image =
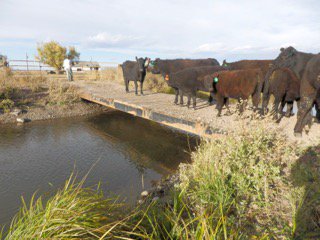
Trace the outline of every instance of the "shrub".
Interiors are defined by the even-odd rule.
[[[49,103],[53,105],[63,105],[78,102],[80,99],[79,95],[76,88],[67,84],[64,84],[60,82],[56,83],[54,82],[50,82],[49,89],[49,93],[48,100],[49,98]]]
[[[7,113],[11,111],[11,110],[14,106],[14,102],[12,100],[8,99],[3,99],[5,100],[0,101],[0,109],[3,109],[4,112]]]
[[[292,237],[294,217],[296,208],[295,202],[300,196],[290,183],[289,170],[296,157],[295,152],[291,146],[287,143],[286,138],[262,128],[256,128],[252,127],[247,130],[231,134],[225,138],[209,141],[203,141],[197,151],[192,154],[193,163],[188,165],[181,165],[179,172],[180,178],[180,184],[174,188],[171,202],[163,206],[156,203],[151,205],[145,212],[141,222],[145,233],[149,238],[162,239],[283,239]]]

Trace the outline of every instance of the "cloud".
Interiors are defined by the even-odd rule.
[[[104,32],[97,34],[93,36],[89,36],[87,40],[83,43],[89,47],[96,48],[111,48],[120,47],[118,48],[130,47],[134,46],[138,44],[144,40],[143,37],[139,37],[130,35],[126,35],[118,34],[114,35]]]
[[[217,0],[213,1],[203,0],[156,0],[152,1],[138,0],[133,1],[129,0],[56,0],[54,4],[49,0],[0,0],[1,13],[0,18],[0,46],[9,56],[12,49],[10,41],[18,43],[27,39],[33,39],[35,49],[36,43],[54,39],[65,45],[77,45],[81,50],[81,57],[95,57],[100,59],[117,58],[122,61],[135,55],[143,54],[153,57],[169,58],[182,57],[216,57],[222,59],[226,57],[237,60],[244,58],[274,58],[278,55],[280,47],[294,45],[298,50],[318,53],[320,46],[320,16],[318,12],[320,5],[320,0],[269,0],[264,2],[251,0]],[[23,54],[27,51],[20,50],[15,52]]]

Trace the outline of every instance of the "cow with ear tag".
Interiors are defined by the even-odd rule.
[[[145,79],[146,73],[146,71],[148,67],[150,62],[150,58],[137,58],[136,56],[136,61],[125,61],[122,65],[123,75],[125,83],[126,91],[128,94],[129,90],[129,83],[130,81],[134,81],[135,85],[135,94],[138,95],[138,82],[140,82],[140,91],[142,96],[143,94],[143,83]]]
[[[245,100],[251,96],[254,110],[258,110],[258,105],[260,101],[260,96],[263,84],[263,75],[261,69],[249,69],[245,70],[237,70],[221,71],[210,74],[205,76],[204,79],[205,86],[209,89],[210,93],[215,95],[216,101],[217,101],[218,117],[221,116],[223,106],[226,106],[229,113],[228,104],[229,98],[234,98],[240,100],[240,99]]]

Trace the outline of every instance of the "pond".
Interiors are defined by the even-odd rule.
[[[0,225],[9,224],[11,220],[21,205],[21,195],[26,199],[30,199],[33,193],[51,195],[58,187],[59,189],[74,170],[80,179],[92,168],[86,181],[86,186],[96,186],[100,181],[102,189],[108,194],[118,194],[129,203],[133,204],[143,190],[149,188],[162,177],[172,173],[177,170],[179,163],[190,161],[190,152],[198,143],[199,139],[149,121],[120,112],[111,111],[94,116],[36,122],[32,122],[24,125],[0,125]]]

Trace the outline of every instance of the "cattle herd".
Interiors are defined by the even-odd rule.
[[[228,63],[225,60],[221,66],[217,60],[212,58],[208,59],[180,59],[168,60],[156,59],[152,61],[148,58],[136,58],[136,61],[127,61],[122,64],[123,74],[127,93],[129,90],[129,81],[134,81],[135,85],[135,93],[138,94],[138,82],[140,82],[140,91],[143,96],[143,84],[147,71],[151,71],[154,74],[161,74],[169,86],[175,90],[175,96],[174,103],[178,104],[180,99],[180,104],[183,104],[183,96],[187,96],[187,105],[189,108],[192,100],[193,108],[196,108],[196,95],[197,91],[210,92],[209,103],[215,98],[217,103],[218,115],[219,116],[224,105],[228,109],[229,98],[247,100],[251,95],[254,110],[257,110],[262,95],[262,103],[261,114],[267,114],[270,96],[274,95],[274,100],[272,112],[277,120],[281,119],[285,105],[287,105],[285,116],[290,117],[292,114],[293,104],[296,100],[298,107],[298,112],[297,121],[294,130],[295,136],[301,136],[304,126],[312,124],[312,109],[315,105],[316,113],[316,119],[320,122],[320,54],[313,54],[301,52],[292,47],[287,48],[282,48],[278,57],[274,60],[244,60],[236,62]]]

